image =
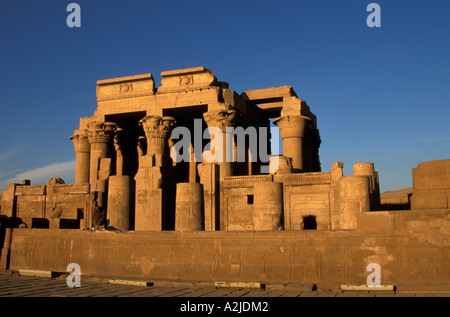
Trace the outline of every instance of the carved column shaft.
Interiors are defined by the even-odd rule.
[[[88,137],[90,145],[90,184],[96,184],[98,177],[98,173],[99,169],[100,159],[108,157],[108,149],[111,142],[114,134],[115,124],[111,123],[95,122],[91,122],[88,126]]]
[[[69,138],[73,141],[76,156],[75,179],[75,184],[89,183],[90,153],[90,145],[87,134],[76,134]]]
[[[289,115],[280,117],[274,120],[274,123],[277,124],[280,129],[280,133],[283,143],[283,155],[292,158],[293,168],[294,172],[304,172],[304,161],[303,138],[305,134],[307,127],[311,120],[311,119],[305,116],[295,115]]]
[[[136,192],[135,215],[135,230],[153,230],[160,231],[166,228],[169,217],[167,205],[169,204],[167,196],[168,191],[167,184],[167,172],[170,167],[168,164],[170,158],[165,151],[168,150],[168,141],[171,132],[171,128],[175,122],[175,119],[171,117],[163,117],[150,115],[143,118],[139,123],[144,130],[147,141],[147,153],[143,155],[144,151],[140,150],[141,155],[139,158],[139,169],[135,176]]]
[[[232,176],[233,174],[232,164],[233,162],[229,160],[229,156],[227,152],[227,148],[226,143],[230,138],[228,134],[227,128],[235,126],[236,112],[233,110],[221,110],[217,111],[213,111],[207,112],[203,114],[205,122],[207,123],[208,128],[216,128],[220,129],[221,133],[222,140],[219,140],[219,142],[214,142],[214,137],[212,135],[211,144],[215,144],[223,147],[219,149],[214,149],[214,151],[220,151],[220,157],[216,157],[216,162],[218,162],[220,167],[220,180],[228,176]]]

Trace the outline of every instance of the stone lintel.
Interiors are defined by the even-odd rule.
[[[96,92],[98,101],[102,100],[119,99],[127,98],[145,95],[153,95],[155,92],[155,85],[154,80],[151,74],[142,74],[144,75],[139,75],[123,77],[118,78],[101,80],[97,81],[97,87]]]
[[[165,71],[161,72],[161,77],[176,76],[187,75],[191,74],[207,72],[211,74],[212,74],[212,71],[202,66],[201,67],[197,67],[182,69],[177,70]]]
[[[190,68],[178,70],[167,71],[161,72],[161,86],[157,89],[157,93],[164,93],[180,91],[184,91],[200,89],[205,87],[212,86],[217,86],[217,79],[214,75],[212,71],[204,67],[196,67],[194,68]]]
[[[153,78],[152,74],[148,73],[149,74],[134,75],[109,79],[99,80],[97,81],[97,85],[101,85],[114,84],[130,82],[144,80],[153,80]]]
[[[149,114],[158,114],[162,116],[163,112],[163,109],[170,109],[182,107],[197,107],[203,105],[216,109],[219,102],[220,87],[210,86],[202,88],[202,90],[180,91],[176,91],[159,94],[142,96],[131,97],[126,99],[119,99],[103,100],[98,102],[98,107],[95,113],[95,119],[88,119],[100,121],[101,117],[107,115],[134,112],[141,112],[145,111]]]
[[[297,97],[297,96],[292,86],[283,86],[279,87],[273,87],[260,89],[248,90],[239,95],[246,100],[251,101],[255,103],[263,103],[274,102],[274,100],[280,100],[286,97]]]

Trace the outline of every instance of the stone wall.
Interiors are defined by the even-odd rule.
[[[411,199],[411,209],[444,209],[449,208],[450,186],[450,160],[437,160],[433,161],[423,162],[413,169],[413,193]]]
[[[2,207],[2,215],[11,218],[15,218],[28,228],[37,227],[48,228],[54,226],[57,228],[67,226],[80,228],[89,211],[89,184],[83,184],[79,185],[71,184],[53,184],[50,180],[47,185],[32,185],[10,184],[7,190],[1,193],[0,203]]]
[[[358,218],[358,230],[285,231],[195,232],[179,232],[175,231],[157,232],[140,231],[124,233],[101,231],[22,229],[13,229],[10,270],[33,269],[65,272],[69,263],[78,263],[84,275],[134,277],[165,280],[231,281],[261,282],[269,284],[292,283],[309,284],[314,283],[321,287],[335,287],[344,284],[365,284],[368,273],[366,269],[369,263],[378,263],[381,268],[381,284],[392,284],[404,289],[410,287],[431,288],[450,283],[450,210],[437,212],[423,210],[419,211],[375,212],[361,213]]]

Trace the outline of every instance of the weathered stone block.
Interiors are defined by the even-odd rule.
[[[162,86],[158,88],[157,92],[160,93],[174,92],[177,91],[198,89],[201,88],[216,84],[217,80],[213,74],[210,70],[203,67],[194,67],[196,68],[180,69],[182,70],[165,71],[161,73],[161,82]]]
[[[103,80],[97,81],[97,100],[100,101],[114,99],[118,99],[134,97],[145,95],[153,95],[155,90],[154,80],[151,74],[145,74],[141,75],[131,76]]]
[[[430,190],[426,191],[416,191],[412,193],[411,200],[411,205],[412,209],[445,209],[449,208],[447,191],[443,190]]]

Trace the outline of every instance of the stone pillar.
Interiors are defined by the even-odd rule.
[[[295,115],[288,115],[277,118],[273,121],[280,129],[280,133],[283,143],[283,155],[292,158],[293,164],[293,172],[303,172],[305,169],[304,163],[303,146],[303,138],[311,119],[305,116]]]
[[[131,212],[130,203],[130,190],[131,186],[130,177],[125,175],[115,175],[109,177],[108,188],[108,201],[107,224],[108,229],[117,229],[121,231],[128,231],[130,228],[130,210]]]
[[[226,177],[233,175],[233,157],[227,151],[227,141],[230,141],[228,149],[232,149],[235,144],[232,144],[233,136],[229,135],[227,129],[235,126],[236,120],[236,111],[223,109],[210,111],[203,114],[204,119],[211,133],[211,146],[215,145],[211,152],[215,159],[211,162],[206,162],[206,166],[210,166],[210,178],[206,182],[211,182],[211,185],[207,184],[204,191],[214,188],[218,188],[213,190],[214,196],[205,192],[205,197],[213,198],[206,204],[205,202],[205,208],[213,207],[213,210],[205,209],[206,230],[210,230],[210,224],[215,230],[219,230],[223,225],[223,215],[224,211],[220,202],[223,200],[223,193],[220,189],[219,182]],[[216,140],[215,137],[219,137],[222,139]],[[212,133],[219,132],[217,136]],[[225,109],[225,105],[221,105]]]
[[[76,156],[75,179],[75,184],[80,184],[89,183],[90,167],[90,144],[88,139],[88,135],[85,133],[77,133],[70,137],[73,142]]]
[[[357,163],[353,164],[353,175],[356,176],[362,175],[363,176],[369,176],[372,187],[376,186],[375,185],[374,172],[374,163],[368,162],[359,162],[361,163]]]
[[[218,128],[222,134],[221,133],[222,140],[218,140],[220,141],[215,144],[221,144],[223,148],[213,150],[221,152],[217,158],[215,162],[219,164],[220,168],[220,179],[233,175],[233,160],[232,156],[227,153],[227,141],[232,140],[232,136],[229,135],[230,132],[226,132],[228,127],[234,127],[235,123],[236,113],[234,110],[218,110],[214,111],[210,111],[203,114],[204,119],[209,129],[210,128]],[[232,149],[233,145],[232,143],[229,148]],[[211,140],[211,144],[213,144],[213,140]]]
[[[175,119],[171,117],[163,117],[150,115],[143,118],[139,123],[143,128],[147,141],[147,149],[146,154],[139,157],[139,168],[135,177],[136,185],[135,224],[135,230],[146,230],[161,231],[163,228],[163,222],[164,212],[168,212],[164,208],[165,203],[163,194],[164,186],[163,187],[166,170],[171,167],[168,164],[170,157],[167,152],[167,143],[170,136],[171,128],[175,122]]]
[[[339,225],[340,229],[357,229],[357,213],[370,211],[370,197],[369,190],[370,192],[369,178],[366,176],[342,176],[339,181]]]
[[[270,182],[265,182],[261,183],[254,184],[254,230],[282,230],[283,199],[282,188],[282,183]]]
[[[379,210],[380,206],[380,195],[379,190],[378,173],[374,169],[374,163],[370,162],[362,162],[353,164],[353,176],[369,176],[370,194],[370,210]]]
[[[88,124],[88,138],[90,145],[90,174],[89,179],[91,186],[95,186],[99,178],[98,173],[100,166],[100,159],[108,157],[108,149],[114,135],[115,124],[111,123],[98,122],[94,121]]]
[[[198,175],[199,173],[200,182],[203,186],[204,194],[203,192],[204,204],[203,202],[204,210],[204,225],[205,231],[214,231],[219,230],[220,226],[219,205],[219,168],[218,164],[214,163],[209,163],[203,162],[197,165]]]
[[[89,178],[90,188],[90,209],[89,214],[87,217],[87,224],[88,228],[92,228],[99,229],[104,227],[106,218],[107,199],[106,195],[107,191],[107,180],[110,174],[111,159],[109,157],[109,146],[111,145],[116,127],[116,123],[106,122],[101,122],[93,121],[88,124],[88,138],[90,145],[90,174]]]
[[[204,229],[204,220],[202,208],[203,198],[203,186],[198,183],[178,183],[176,193],[176,202],[175,225],[175,231],[200,231]]]

